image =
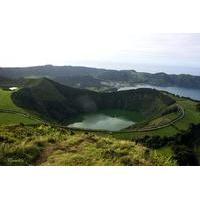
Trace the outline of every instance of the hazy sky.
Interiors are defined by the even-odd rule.
[[[146,23],[149,11],[147,1],[144,8],[143,0],[134,7],[130,1],[116,1],[76,0],[70,1],[64,0],[0,0],[0,66],[4,67],[17,66],[28,66],[48,64],[61,65],[85,65],[90,66],[123,69],[136,69],[144,71],[152,71],[181,72],[200,74],[200,34],[196,33],[195,34],[187,33],[183,34],[177,33],[158,34],[158,33],[143,33],[152,29],[152,24]],[[155,21],[161,13],[166,11],[166,7],[157,1],[157,5],[163,6],[163,9],[157,10],[151,16],[151,21]],[[157,21],[157,26],[162,28],[165,21],[164,17],[161,22]],[[171,10],[170,17],[175,11]],[[142,13],[146,13],[145,18]],[[143,12],[140,12],[141,8]]]

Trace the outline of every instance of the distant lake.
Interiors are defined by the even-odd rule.
[[[131,89],[146,88],[152,88],[154,89],[166,91],[176,95],[178,95],[182,97],[190,97],[192,99],[196,100],[200,100],[200,89],[195,89],[179,87],[163,87],[159,86],[145,85],[137,85],[134,87],[125,87],[118,89],[118,91],[131,90]]]
[[[68,125],[68,127],[73,128],[87,129],[100,130],[116,131],[127,128],[128,127],[143,119],[143,117],[138,113],[126,111],[118,110],[106,110],[108,111],[104,111],[96,113],[84,114],[78,117],[73,120],[74,122]]]

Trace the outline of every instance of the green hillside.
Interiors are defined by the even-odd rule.
[[[130,91],[126,91],[105,93],[99,93],[86,90],[77,89],[65,86],[45,78],[43,79],[38,79],[28,87],[23,88],[12,95],[12,99],[15,104],[20,107],[36,112],[40,115],[48,119],[59,121],[61,122],[70,118],[78,115],[82,113],[86,113],[95,112],[100,110],[113,109],[118,109],[130,111],[138,112],[146,118],[150,118],[160,113],[171,104],[176,103],[173,99],[166,95],[165,95],[158,91],[151,89],[139,89]]]
[[[12,91],[4,90],[0,89],[0,125],[17,124],[21,123],[19,122],[26,124],[41,123],[41,121],[40,120],[33,117],[32,114],[27,113],[25,110],[19,107],[14,104],[11,98],[12,93],[13,93]]]
[[[117,165],[175,165],[176,163],[170,156],[166,156],[160,153],[158,153],[147,148],[129,141],[117,140],[111,137],[100,137],[87,132],[75,133],[64,129],[54,128],[47,126],[23,127],[25,126],[16,126],[12,127],[0,127],[0,165],[55,165],[71,165],[75,166],[84,165],[110,165],[108,166]]]
[[[198,133],[200,120],[199,103],[186,98],[181,98],[171,94],[150,89],[142,89],[118,92],[100,93],[68,87],[45,78],[43,79],[36,79],[26,80],[26,87],[20,89],[14,92],[0,89],[0,165],[199,165],[200,161],[200,146]],[[72,130],[62,127],[57,123],[53,128],[51,122],[64,122],[74,116],[78,116],[85,113],[94,113],[99,111],[106,112],[113,111],[113,116],[122,115],[122,112],[128,112],[131,119],[133,114],[139,114],[140,118],[145,120],[134,125],[126,130],[116,132],[106,131],[96,131]],[[170,122],[180,117],[182,118],[173,123]],[[42,120],[48,121],[48,127]],[[144,130],[153,126],[153,130]],[[180,107],[185,112],[178,112]],[[32,124],[37,124],[34,128]]]
[[[168,137],[173,136],[177,134],[182,132],[187,131],[191,124],[199,124],[200,122],[200,113],[197,106],[199,103],[195,101],[189,100],[191,99],[177,97],[173,95],[167,94],[170,95],[175,101],[176,99],[177,104],[179,104],[184,110],[185,114],[183,118],[175,123],[168,126],[164,128],[156,130],[139,132],[125,132],[121,131],[117,133],[110,133],[115,137],[121,139],[125,139],[129,140],[136,139],[139,137],[142,137],[147,135],[151,136]],[[156,120],[159,119],[161,118],[157,118]]]

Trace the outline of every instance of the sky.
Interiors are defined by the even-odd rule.
[[[167,4],[157,0],[147,1],[141,0],[134,4],[130,1],[126,0],[121,1],[107,0],[47,0],[0,0],[0,67],[18,67],[50,64],[57,65],[77,65],[116,69],[135,69],[139,71],[157,72],[162,71],[170,73],[188,73],[200,75],[200,34],[197,32],[193,33],[187,32],[183,33],[182,28],[192,23],[187,18],[184,18],[184,23],[180,21],[188,11],[188,7],[182,0],[182,8],[177,18],[177,9],[171,9],[176,7],[176,1],[169,0]],[[195,15],[198,11],[198,6],[194,6],[191,15],[197,20]],[[170,16],[168,10],[168,9],[170,9]],[[148,9],[153,6],[153,9]]]

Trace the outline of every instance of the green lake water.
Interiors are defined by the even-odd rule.
[[[94,113],[86,114],[81,115],[74,119],[73,118],[73,123],[67,125],[71,128],[92,129],[96,130],[100,129],[103,130],[116,131],[124,129],[142,120],[143,120],[143,118],[139,113],[126,111],[120,110],[105,110],[103,111]]]

